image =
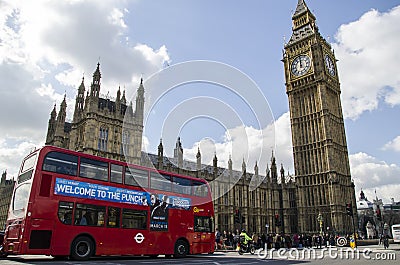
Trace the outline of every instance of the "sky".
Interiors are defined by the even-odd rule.
[[[65,94],[69,111],[67,119],[71,121],[77,89],[83,78],[88,90],[98,61],[102,75],[101,92],[104,96],[115,97],[117,89],[125,90],[129,100],[134,102],[141,76],[144,80],[146,102],[143,150],[155,154],[161,137],[166,156],[172,156],[177,137],[181,137],[185,159],[194,160],[199,147],[203,164],[211,164],[215,154],[218,158],[218,166],[225,167],[231,156],[234,168],[240,170],[244,160],[249,172],[253,172],[256,162],[263,176],[273,151],[277,161],[290,174],[294,174],[290,124],[282,58],[282,48],[291,35],[291,18],[298,0],[271,1],[259,0],[215,1],[175,0],[41,1],[0,0],[0,171],[7,171],[9,177],[16,176],[22,159],[31,149],[44,145],[50,113],[55,103],[58,109]],[[342,92],[341,96],[352,177],[356,186],[356,197],[362,189],[370,201],[377,196],[387,202],[392,198],[400,202],[400,125],[397,121],[400,110],[400,24],[400,1],[388,0],[305,0],[315,17],[322,36],[330,42],[335,53]]]

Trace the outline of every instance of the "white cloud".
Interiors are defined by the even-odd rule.
[[[259,174],[265,175],[267,164],[270,166],[271,151],[274,150],[274,156],[276,157],[278,166],[282,163],[287,173],[288,169],[290,174],[294,174],[291,138],[289,113],[285,113],[272,124],[261,130],[251,127],[244,127],[242,126],[230,129],[225,133],[223,142],[218,142],[208,139],[194,143],[190,149],[184,149],[184,159],[195,161],[199,145],[202,158],[202,163],[212,165],[215,152],[218,159],[218,166],[227,168],[229,157],[231,156],[234,170],[241,170],[243,158],[246,164],[246,170],[253,173],[256,161],[259,168]]]
[[[397,136],[396,138],[389,142],[384,145],[383,150],[392,150],[398,152],[400,152],[400,136]]]
[[[394,8],[386,13],[381,13],[376,10],[372,10],[366,13],[357,21],[341,26],[338,31],[335,37],[337,42],[333,46],[336,56],[339,60],[338,64],[340,76],[342,84],[342,96],[344,117],[355,119],[365,111],[371,111],[377,108],[380,99],[390,105],[396,105],[400,104],[400,77],[397,72],[400,67],[400,50],[398,46],[400,42],[400,6]]]
[[[0,17],[0,87],[1,91],[0,106],[0,113],[3,113],[0,129],[0,154],[4,155],[0,168],[18,168],[21,159],[27,152],[25,146],[41,146],[45,139],[49,115],[55,102],[58,110],[65,93],[67,97],[68,112],[67,119],[71,119],[75,100],[75,94],[85,72],[85,87],[89,90],[92,74],[100,57],[102,80],[102,93],[106,94],[109,90],[111,97],[115,95],[119,85],[126,87],[128,96],[130,90],[136,90],[141,73],[148,75],[162,68],[162,62],[169,59],[167,49],[164,45],[158,49],[154,49],[144,44],[132,44],[126,41],[129,28],[125,22],[125,16],[129,13],[126,1],[119,0],[107,1],[84,1],[80,0],[68,1],[51,1],[47,0],[29,1],[7,0],[1,2]]]
[[[400,190],[400,186],[398,183],[398,179],[400,175],[400,167],[395,164],[388,164],[383,161],[380,161],[376,158],[364,153],[359,153],[350,155],[349,160],[350,158],[351,173],[355,183],[356,190],[362,189],[369,192],[377,190],[381,190],[380,197],[386,198],[387,200],[392,197],[399,199]],[[367,195],[371,198],[371,193]]]
[[[0,139],[0,168],[2,173],[6,169],[8,178],[16,177],[21,163],[23,158],[33,150],[39,146],[35,143],[27,141],[22,141],[18,142],[13,145],[9,145],[5,139]]]

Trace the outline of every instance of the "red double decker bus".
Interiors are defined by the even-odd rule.
[[[162,254],[167,256],[184,257],[189,254],[213,253],[215,240],[214,229],[214,213],[210,188],[206,180],[165,172],[50,146],[46,146],[31,153],[23,160],[11,202],[4,238],[3,249],[9,255],[34,254],[49,255],[60,258],[67,257],[77,260],[86,260],[95,255],[141,255],[156,256]]]

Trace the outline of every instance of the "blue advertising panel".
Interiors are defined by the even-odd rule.
[[[131,190],[102,185],[64,179],[60,178],[56,178],[54,194],[75,197],[107,201],[122,203],[132,204],[137,205],[148,205],[150,197],[148,193],[143,191]]]
[[[55,195],[59,195],[98,200],[147,206],[148,204],[153,212],[154,208],[160,211],[157,206],[162,206],[163,214],[158,214],[158,216],[167,216],[164,218],[154,218],[165,221],[167,220],[168,208],[189,210],[191,206],[191,199],[181,197],[162,194],[152,194],[151,196],[149,192],[126,189],[103,185],[95,184],[60,178],[56,178],[54,193]]]

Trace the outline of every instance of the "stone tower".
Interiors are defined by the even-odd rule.
[[[144,92],[143,79],[141,81],[137,91],[135,112],[133,109],[132,102],[128,105],[126,100],[124,91],[122,97],[120,89],[118,89],[115,101],[111,100],[109,96],[101,97],[101,81],[100,64],[98,63],[90,86],[90,90],[86,91],[83,78],[77,92],[74,112],[72,122],[66,122],[66,101],[65,96],[57,116],[55,106],[50,116],[46,141],[47,144],[87,153],[113,159],[139,164],[141,160],[144,106]]]
[[[285,44],[283,58],[286,82],[286,92],[288,96],[289,103],[296,182],[298,186],[298,196],[297,200],[299,220],[299,230],[305,232],[316,232],[321,229],[316,217],[321,213],[323,218],[323,231],[327,230],[339,232],[352,232],[352,218],[346,215],[346,203],[352,203],[354,212],[356,212],[354,186],[351,177],[340,95],[341,91],[334,52],[329,44],[320,34],[316,23],[316,18],[309,9],[304,0],[299,0],[293,18],[292,35],[289,42]]]

